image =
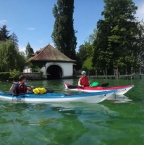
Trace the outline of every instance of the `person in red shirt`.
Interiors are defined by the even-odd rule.
[[[78,82],[78,86],[83,87],[89,86],[90,83],[88,77],[87,78],[86,73],[87,72],[83,71],[80,73],[82,74]]]

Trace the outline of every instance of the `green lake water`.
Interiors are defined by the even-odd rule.
[[[57,103],[53,104],[45,103],[36,104],[32,103],[16,103],[5,101],[0,100],[0,145],[144,145],[144,79],[137,79],[131,80],[124,80],[126,79],[114,80],[110,79],[106,80],[99,79],[98,81],[102,84],[103,83],[109,82],[109,86],[134,84],[136,86],[124,95],[128,97],[134,101],[129,103],[125,103],[115,104],[111,101],[105,101],[101,103],[97,104],[81,103]],[[54,89],[55,92],[59,93],[64,93],[64,88],[63,81],[75,85],[77,84],[77,79],[68,79],[66,80],[40,81],[28,81],[28,85],[33,85],[36,87],[46,87]],[[0,90],[4,91],[8,91],[12,83],[4,82],[0,82]],[[97,80],[91,79],[91,82]]]

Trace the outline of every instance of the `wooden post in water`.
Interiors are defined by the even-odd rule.
[[[106,75],[106,80],[108,78],[107,73],[107,68],[105,71]]]
[[[98,79],[98,75],[97,70],[95,71],[96,79]]]
[[[120,78],[118,76],[119,71],[118,73],[118,67],[116,70],[116,79]]]
[[[133,67],[131,67],[131,79],[133,79]]]
[[[126,75],[126,79],[128,79],[127,72],[127,68],[125,68]]]
[[[116,78],[115,77],[115,69],[112,70],[114,71],[113,74],[114,72],[112,79]]]
[[[104,80],[105,78],[105,71],[103,70]]]
[[[141,66],[139,69],[140,77],[140,79],[142,79],[141,70]]]
[[[105,69],[104,71],[103,69],[104,78],[107,79],[107,69]]]

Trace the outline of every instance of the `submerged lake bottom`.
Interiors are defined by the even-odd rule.
[[[64,103],[27,103],[6,101],[0,100],[0,144],[5,145],[34,145],[32,144],[39,145],[81,145],[110,145],[114,144],[119,145],[143,145],[144,143],[144,89],[144,79],[126,80],[97,80],[91,79],[91,81],[97,81],[102,84],[103,83],[108,82],[109,86],[134,84],[136,86],[124,95],[133,101],[117,103],[111,100],[107,100],[97,104],[93,103],[72,103],[68,102]],[[67,80],[35,81],[28,81],[28,84],[37,87],[44,87],[51,88],[57,93],[65,93],[63,82],[65,82],[76,85],[78,80],[68,79]],[[11,85],[10,83],[4,82],[0,84],[0,90],[4,91],[8,91]]]

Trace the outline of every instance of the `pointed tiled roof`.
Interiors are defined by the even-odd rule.
[[[48,45],[38,51],[37,52],[34,56],[29,59],[28,61],[55,61],[59,62],[57,61],[63,62],[61,61],[66,62],[75,62],[75,60],[73,60],[68,57],[62,53],[60,51],[49,44]]]

